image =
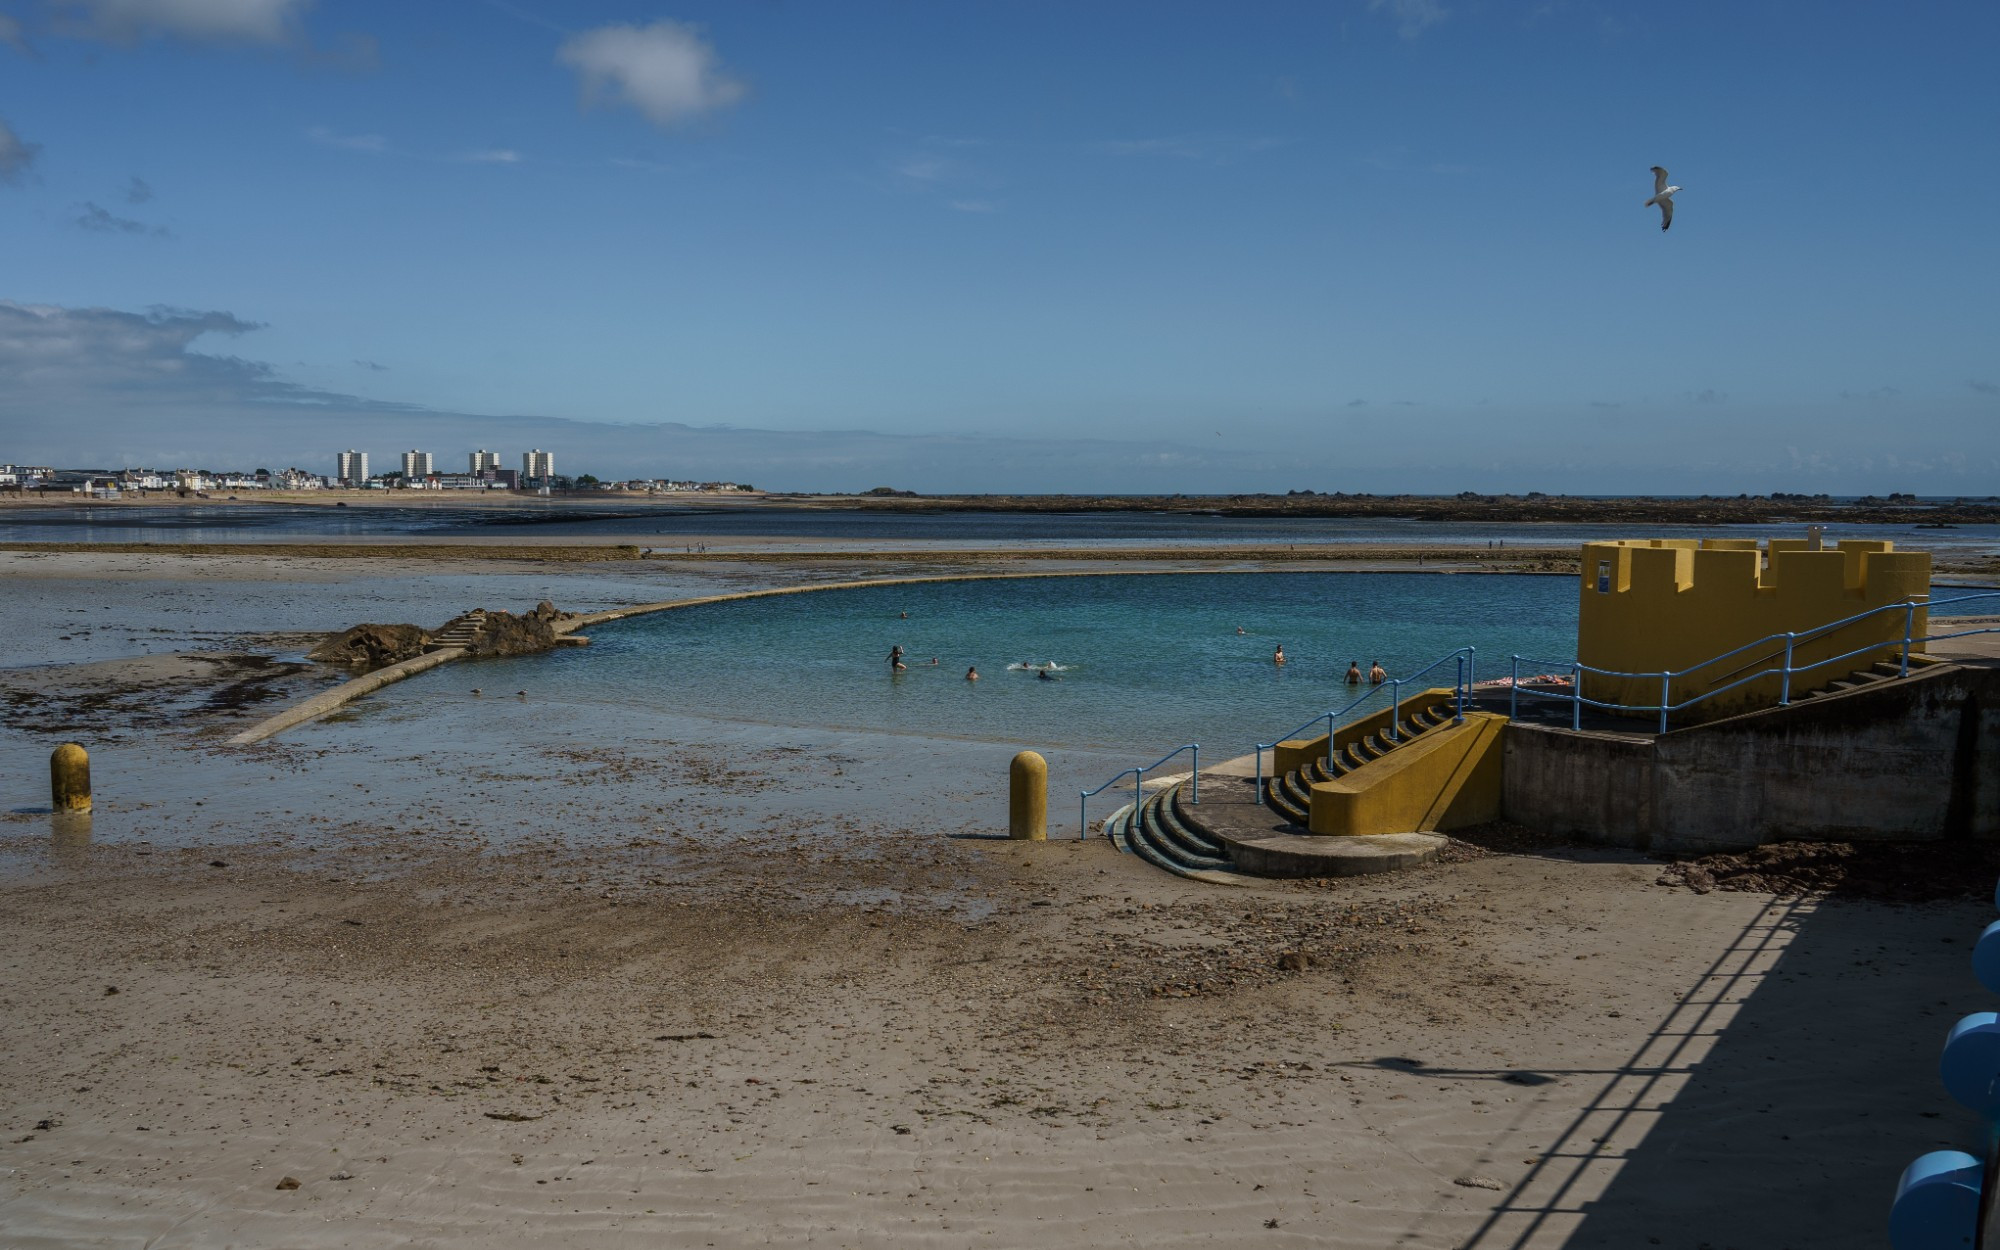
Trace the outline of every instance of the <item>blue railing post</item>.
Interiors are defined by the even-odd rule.
[[[1466,689],[1468,701],[1470,697],[1470,689],[1477,682],[1476,671],[1476,647],[1469,646],[1465,648],[1466,654]]]
[[[1906,677],[1909,672],[1909,665],[1912,641],[1915,604],[1913,600],[1905,604],[1906,614],[1905,631],[1902,650],[1900,675]]]
[[[1391,715],[1389,728],[1391,741],[1400,741],[1399,723],[1400,711],[1400,679],[1391,679],[1389,684],[1391,689]]]
[[[1462,723],[1468,693],[1465,677],[1465,662],[1464,657],[1460,657],[1457,665],[1458,673],[1456,691],[1456,713],[1454,719],[1455,723]]]
[[[1572,724],[1573,731],[1580,731],[1581,725],[1581,709],[1582,705],[1580,683],[1580,676],[1581,668],[1580,664],[1572,664],[1572,703],[1573,707]]]
[[[1510,693],[1509,720],[1517,719],[1518,707],[1518,690],[1520,659],[1518,654],[1512,655],[1512,677],[1510,683]]]
[[[1085,840],[1087,836],[1087,804],[1088,792],[1080,791],[1079,800],[1079,840]]]
[[[1198,806],[1200,801],[1199,796],[1199,744],[1192,744],[1192,770],[1190,778],[1191,804]]]
[[[1782,678],[1780,706],[1789,706],[1796,632],[1787,633]]]
[[[1668,731],[1668,715],[1670,700],[1670,691],[1671,671],[1660,673],[1662,683],[1660,701],[1659,732],[1664,733]]]
[[[1263,805],[1265,801],[1264,796],[1263,752],[1265,744],[1257,744],[1255,748],[1256,762],[1256,777],[1254,802],[1258,805]]]
[[[1335,752],[1335,739],[1334,714],[1330,712],[1326,716],[1327,729],[1326,734],[1326,763],[1329,770],[1333,767]]]

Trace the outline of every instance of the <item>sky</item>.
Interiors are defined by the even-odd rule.
[[[427,449],[451,469],[473,448],[554,450],[561,472],[733,479],[772,489],[1052,492],[2000,493],[2000,243],[2000,4],[1781,0],[1628,4],[1589,0],[1321,0],[1317,3],[623,2],[603,0],[0,0],[0,462],[332,470],[336,451]],[[1646,204],[1657,163],[1682,187],[1671,231]]]

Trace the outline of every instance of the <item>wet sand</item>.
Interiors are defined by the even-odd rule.
[[[585,720],[490,697],[466,707],[543,731],[533,751],[455,714],[449,742],[423,707],[384,698],[294,741],[230,750],[221,740],[274,703],[330,679],[277,646],[315,622],[458,611],[460,591],[600,606],[854,572],[788,565],[509,565],[96,554],[0,558],[10,591],[100,662],[9,672],[0,843],[0,1221],[8,1245],[858,1246],[1291,1245],[1454,1247],[1801,1246],[1880,1240],[1895,1175],[1910,1158],[1977,1133],[1936,1087],[1934,1049],[1957,1014],[1983,1005],[1965,958],[1991,907],[1693,892],[1641,856],[1501,840],[1395,879],[1217,889],[1170,878],[1074,832],[1058,803],[1047,845],[1002,841],[1006,745],[667,724],[655,738],[604,743]],[[101,809],[85,826],[45,811],[46,751],[67,735],[91,741]],[[1118,765],[1078,757],[1058,781]]]

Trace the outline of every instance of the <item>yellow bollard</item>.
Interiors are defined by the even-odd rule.
[[[1016,840],[1046,841],[1047,786],[1047,765],[1044,757],[1034,751],[1023,751],[1015,756],[1010,766],[1010,838]]]
[[[64,743],[52,753],[50,761],[52,807],[56,812],[90,812],[93,806],[88,753],[80,744]]]

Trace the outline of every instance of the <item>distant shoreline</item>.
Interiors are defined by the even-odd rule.
[[[818,495],[756,492],[649,494],[617,492],[576,492],[545,497],[507,492],[447,492],[387,490],[328,490],[201,498],[160,491],[106,501],[73,494],[0,493],[0,510],[82,507],[352,507],[374,509],[496,509],[646,513],[681,510],[813,510],[909,513],[1165,513],[1235,518],[1368,519],[1535,524],[1644,524],[1692,526],[1755,524],[2000,524],[2000,501],[1892,502],[1868,495],[1847,503],[1826,498],[1483,495],[1260,494],[1133,496],[1077,495]]]

